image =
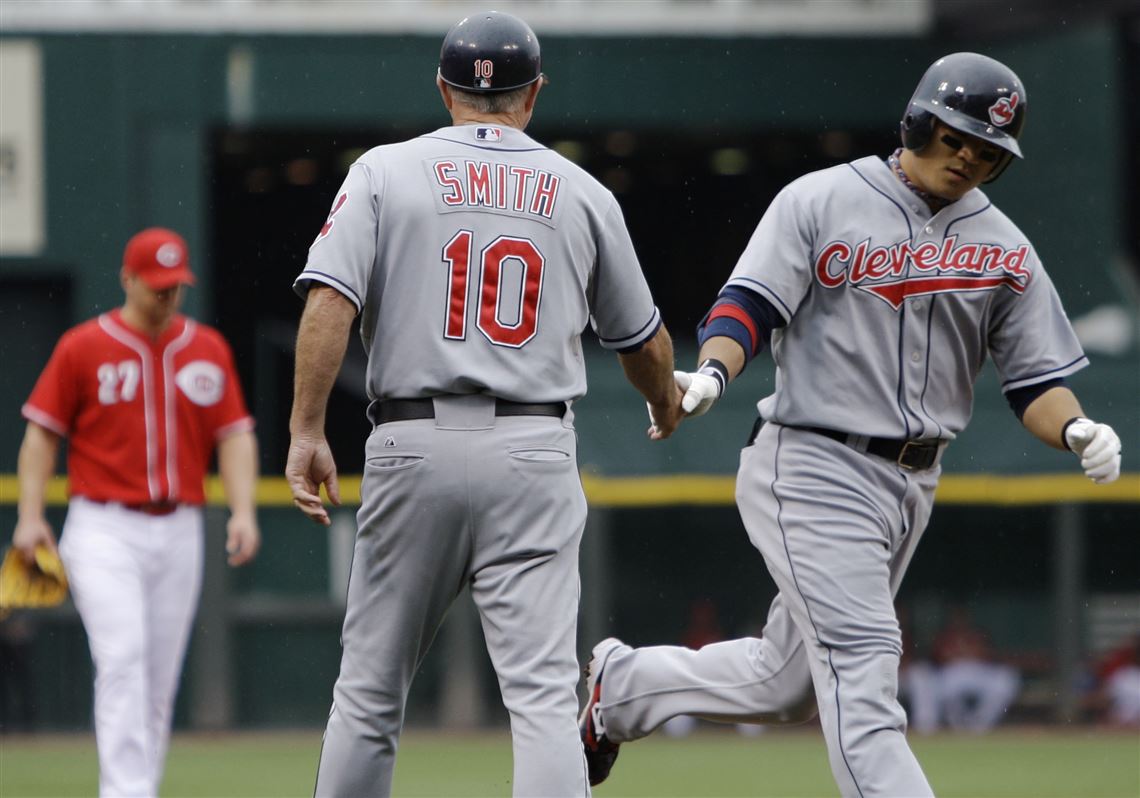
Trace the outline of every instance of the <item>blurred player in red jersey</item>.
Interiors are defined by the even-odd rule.
[[[170,734],[172,710],[182,663],[200,590],[203,553],[204,478],[215,448],[230,510],[226,544],[230,565],[243,565],[256,556],[260,543],[254,500],[257,466],[254,424],[245,404],[229,346],[218,332],[178,313],[185,287],[194,282],[185,241],[174,231],[153,227],[136,234],[126,245],[120,279],[126,296],[124,306],[78,325],[63,335],[21,412],[28,422],[18,461],[19,507],[13,545],[30,559],[36,546],[57,547],[44,513],[46,486],[55,469],[61,438],[68,437],[69,507],[59,549],[88,639],[95,668],[95,724],[102,796],[153,796],[158,794]]]

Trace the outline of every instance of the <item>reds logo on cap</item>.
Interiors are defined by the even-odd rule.
[[[1017,92],[1013,92],[1009,97],[1000,97],[988,110],[989,117],[994,125],[1000,127],[1004,127],[1013,121],[1016,109],[1020,99]]]
[[[123,269],[126,273],[136,275],[152,290],[161,291],[182,284],[192,285],[195,281],[188,262],[188,249],[185,241],[178,233],[165,228],[153,227],[139,232],[128,241],[123,255]]]
[[[173,241],[160,246],[156,253],[155,260],[162,266],[166,268],[173,268],[179,266],[184,257],[184,252],[181,246]]]

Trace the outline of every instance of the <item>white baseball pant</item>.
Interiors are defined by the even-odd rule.
[[[184,506],[165,516],[149,516],[114,503],[100,504],[77,496],[71,500],[59,548],[70,583],[72,594],[87,635],[95,672],[94,718],[99,761],[101,798],[158,796],[171,729],[173,706],[182,664],[200,592],[203,550],[203,514],[200,508]]]

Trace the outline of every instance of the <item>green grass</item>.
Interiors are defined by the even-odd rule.
[[[913,746],[940,798],[1140,798],[1140,735],[1089,729],[1072,732],[1010,730],[979,737],[945,735],[912,740]],[[812,730],[770,731],[757,738],[740,737],[730,730],[708,729],[681,740],[657,736],[625,747],[609,781],[594,790],[597,798],[628,796],[749,796],[799,798],[836,795],[821,736]],[[177,736],[173,742],[163,792],[164,798],[281,798],[310,796],[320,743],[320,731]],[[508,735],[500,731],[471,735],[411,731],[403,736],[394,787],[396,796],[509,796],[511,760]],[[0,738],[0,795],[4,798],[58,798],[96,794],[97,768],[93,737],[45,736]]]

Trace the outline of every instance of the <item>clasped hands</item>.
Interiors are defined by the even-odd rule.
[[[673,371],[676,390],[676,400],[668,406],[657,405],[647,403],[651,424],[648,432],[651,439],[658,440],[668,437],[685,417],[692,417],[704,415],[722,395],[727,379],[722,365],[714,361],[706,361],[695,372]]]

